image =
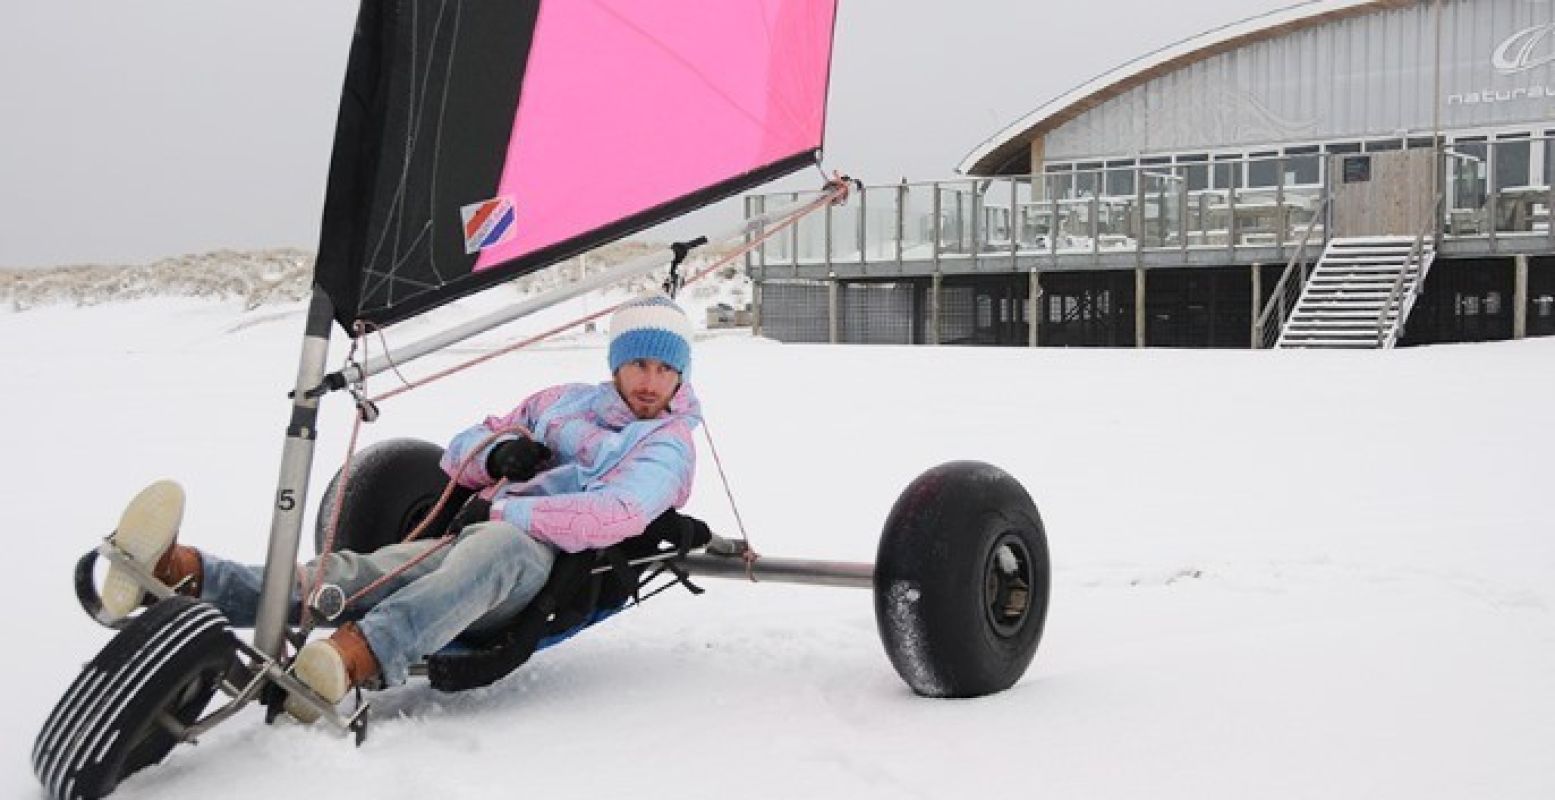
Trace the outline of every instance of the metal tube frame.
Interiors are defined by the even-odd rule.
[[[874,564],[763,557],[756,559],[748,568],[743,558],[703,553],[684,556],[679,562],[691,576],[750,580],[765,582],[867,589],[874,588]]]

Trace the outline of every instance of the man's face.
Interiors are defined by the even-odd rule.
[[[657,359],[642,358],[625,362],[615,373],[614,382],[618,392],[638,419],[655,419],[666,410],[680,383],[680,373]]]

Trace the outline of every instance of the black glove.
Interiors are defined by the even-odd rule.
[[[504,478],[513,482],[524,482],[530,480],[537,474],[539,466],[553,457],[552,451],[544,444],[528,438],[520,438],[498,444],[491,451],[486,461],[487,473],[494,478]]]
[[[664,512],[646,528],[645,534],[674,546],[679,552],[684,553],[707,544],[713,537],[708,525],[700,519],[679,513],[673,508]]]
[[[710,542],[713,536],[709,526],[700,519],[688,516],[684,516],[686,523],[683,529],[683,534],[687,537],[680,542],[683,551],[705,546]]]

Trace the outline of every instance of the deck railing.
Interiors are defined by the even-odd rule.
[[[1065,170],[1005,178],[965,178],[868,186],[849,204],[811,217],[750,255],[748,264],[768,268],[796,267],[855,265],[861,273],[899,274],[906,263],[931,263],[936,271],[947,262],[973,260],[983,267],[1007,257],[1012,269],[1074,263],[1074,257],[1178,252],[1203,264],[1202,253],[1222,250],[1233,264],[1240,250],[1255,248],[1265,258],[1271,247],[1282,262],[1306,232],[1324,242],[1329,235],[1321,215],[1332,181],[1319,153]],[[1555,182],[1534,180],[1529,154],[1544,153],[1545,175],[1555,172],[1555,140],[1537,137],[1484,143],[1454,142],[1440,164],[1444,197],[1437,216],[1447,242],[1476,242],[1487,253],[1534,244],[1555,251],[1555,226],[1549,222],[1555,203]],[[807,196],[805,192],[751,195],[747,199],[748,214]]]
[[[1444,196],[1439,193],[1434,203],[1431,219],[1424,224],[1415,238],[1403,269],[1399,273],[1377,317],[1377,347],[1382,348],[1391,348],[1401,336],[1412,306],[1422,291],[1429,270],[1430,260],[1426,258],[1425,244],[1427,235],[1432,234],[1436,227],[1434,221],[1438,218],[1444,203]],[[1406,281],[1412,269],[1417,271],[1412,282]],[[1391,325],[1388,324],[1390,312],[1394,312]],[[1406,294],[1405,285],[1410,286]]]

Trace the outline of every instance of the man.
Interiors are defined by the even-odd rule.
[[[344,551],[324,557],[319,585],[334,584],[349,597],[425,554],[425,558],[359,600],[360,619],[302,647],[295,662],[295,675],[328,701],[338,702],[355,686],[397,685],[406,679],[409,666],[446,645],[462,632],[498,626],[521,611],[545,585],[558,550],[572,552],[606,547],[641,533],[662,512],[685,505],[695,472],[691,432],[700,421],[700,406],[689,383],[692,329],[683,311],[662,294],[624,304],[611,318],[608,358],[613,380],[596,385],[560,385],[532,395],[506,416],[487,419],[454,437],[442,460],[444,471],[491,504],[486,518],[464,527],[453,544],[439,548],[431,541],[402,542],[365,555]],[[184,497],[176,484],[164,481],[145,489],[126,510],[112,539],[164,582],[214,604],[238,627],[254,624],[263,567],[233,563],[176,542]],[[110,568],[101,594],[106,613],[121,618],[137,606],[142,596],[133,579],[116,567]],[[307,722],[317,716],[306,703],[288,702],[288,711]],[[299,583],[312,582],[316,564],[299,567]]]

